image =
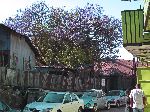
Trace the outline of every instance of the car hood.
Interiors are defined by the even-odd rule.
[[[61,105],[61,103],[53,103],[39,102],[33,102],[29,104],[28,103],[26,107],[31,108],[37,108],[35,109],[39,110],[50,108],[53,108],[57,106]]]
[[[108,100],[112,100],[119,99],[121,97],[117,96],[106,96],[107,101]]]

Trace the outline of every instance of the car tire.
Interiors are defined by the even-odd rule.
[[[83,109],[81,105],[78,110],[78,112],[83,112]]]
[[[107,104],[107,105],[106,109],[109,110],[110,110],[111,106],[109,101]]]
[[[63,112],[60,110],[60,109],[56,111],[58,112]]]
[[[120,102],[118,101],[117,100],[116,107],[120,107]]]
[[[93,106],[93,112],[98,112],[97,106]]]

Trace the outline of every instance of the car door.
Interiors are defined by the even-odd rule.
[[[71,104],[73,108],[74,111],[72,112],[78,112],[78,110],[80,106],[80,102],[77,96],[78,95],[76,95],[72,93],[71,96],[72,100],[72,104]]]
[[[120,91],[120,104],[123,105],[125,104],[125,95],[123,91]]]
[[[98,91],[100,92],[97,92],[97,102],[98,108],[102,109],[103,108],[105,107],[106,100],[103,96],[103,95],[102,91]]]
[[[66,94],[64,98],[63,102],[61,106],[61,111],[64,112],[72,112],[72,107],[73,109],[72,104],[72,102],[70,94]]]
[[[125,103],[126,105],[126,99],[127,97],[124,91],[122,93],[122,98],[123,102],[122,100],[124,106]]]
[[[107,102],[106,95],[102,90],[101,94],[102,102],[102,108],[106,108],[107,106]]]

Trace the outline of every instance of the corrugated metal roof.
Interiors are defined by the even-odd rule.
[[[23,35],[17,32],[9,27],[4,25],[5,24],[0,24],[0,28],[4,29],[9,32],[11,33],[15,33],[19,35],[24,38],[27,43],[37,57],[39,56],[39,52],[38,51],[35,47],[31,42],[31,41],[28,36]]]
[[[101,69],[103,71],[104,75],[110,75],[113,71],[117,71],[126,75],[130,76],[134,75],[132,74],[133,66],[133,61],[132,60],[128,60],[118,59],[119,60],[115,60],[115,62],[110,61],[108,62],[101,62],[103,63]]]

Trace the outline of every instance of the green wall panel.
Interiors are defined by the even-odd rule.
[[[127,38],[126,29],[127,25],[126,27],[126,21],[125,17],[126,15],[125,14],[127,13],[122,12],[122,24],[123,36],[123,43],[128,43]]]
[[[143,89],[147,99],[147,105],[144,110],[144,112],[150,112],[150,88],[149,90],[150,86],[150,67],[142,67],[140,68],[141,67],[137,68],[137,83],[140,83],[142,88]]]
[[[144,19],[143,10],[139,9],[137,10],[126,10],[121,12],[122,18],[122,22],[123,38],[123,42],[124,46],[126,44],[135,44],[133,45],[137,44],[141,43],[141,42],[143,39],[143,28],[144,22],[143,17]]]
[[[135,33],[136,35],[135,31],[136,33],[135,24],[135,15],[134,17],[135,13],[136,12],[132,11],[130,13],[131,18],[130,16],[131,22],[131,35],[132,37],[136,37],[136,36]],[[136,41],[135,38],[132,38],[132,42]]]
[[[140,42],[139,29],[139,12],[137,11],[135,11],[135,21],[136,33],[136,37],[134,38],[136,38],[138,42]]]

